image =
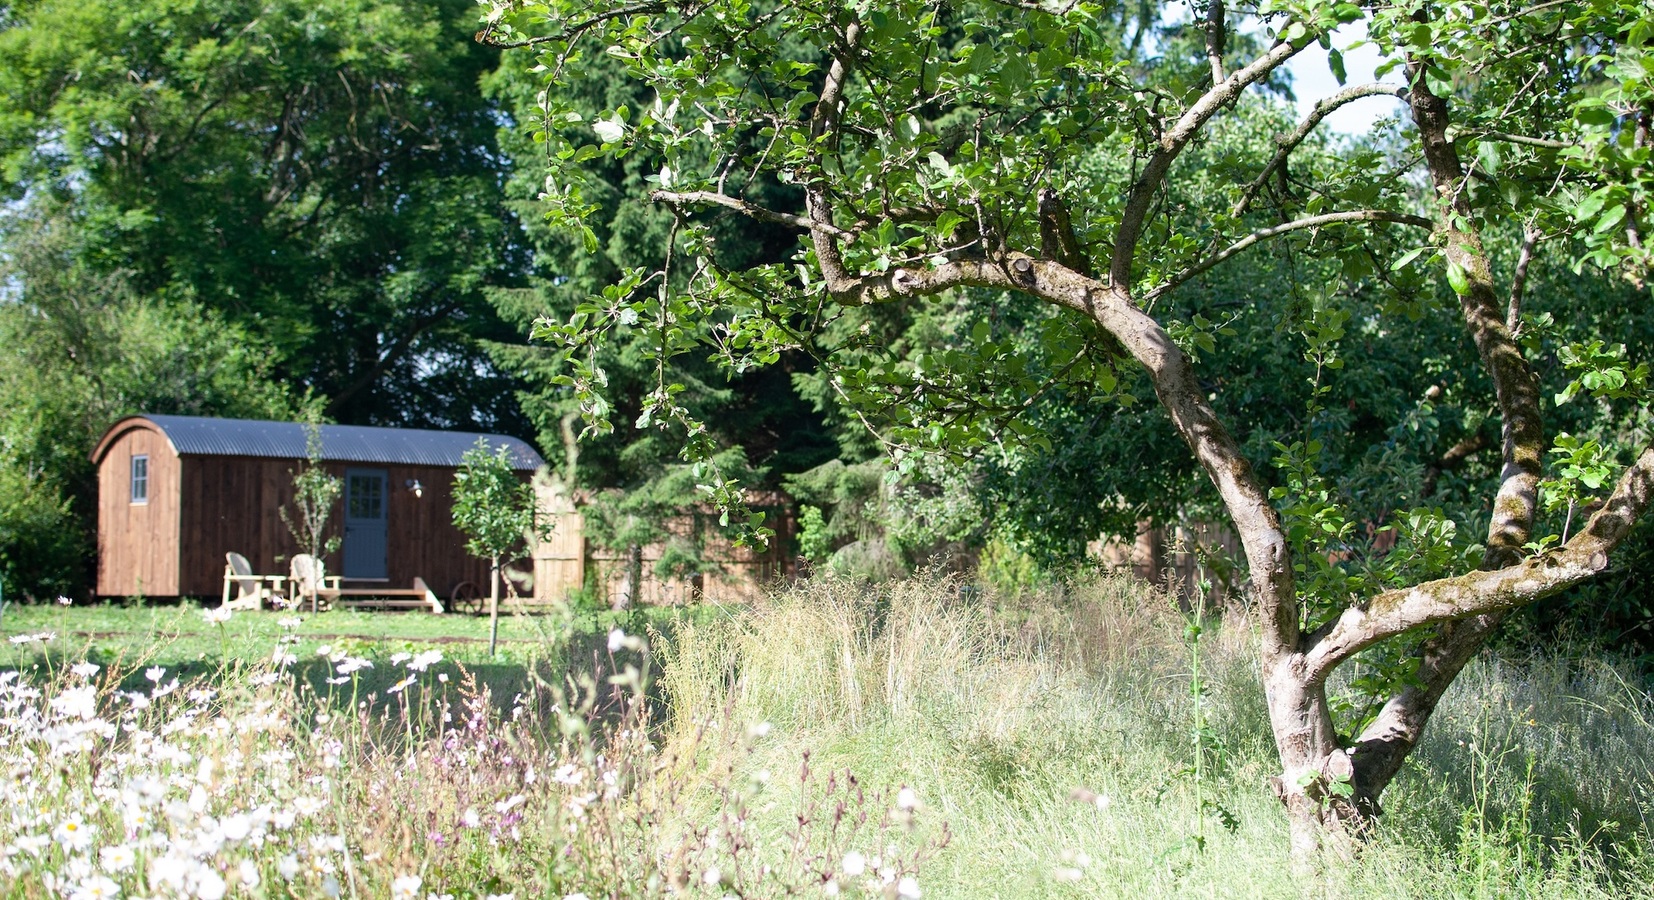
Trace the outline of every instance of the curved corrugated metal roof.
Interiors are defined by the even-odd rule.
[[[322,459],[327,461],[459,467],[464,454],[483,439],[494,452],[504,446],[516,470],[536,470],[545,463],[536,451],[521,439],[501,435],[416,429],[336,425],[320,425]],[[166,415],[140,416],[158,427],[179,455],[215,455],[301,459],[307,456],[307,425],[300,423]]]

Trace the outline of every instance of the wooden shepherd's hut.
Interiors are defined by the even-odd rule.
[[[245,555],[255,573],[285,574],[289,558],[301,552],[279,514],[294,496],[293,477],[306,460],[309,426],[300,423],[153,415],[123,418],[109,429],[92,454],[99,480],[97,593],[102,596],[220,596],[227,552]],[[452,485],[463,454],[483,438],[491,448],[504,447],[525,479],[545,463],[524,441],[504,436],[428,430],[322,425],[320,429],[322,467],[343,481],[344,491],[329,532],[344,537],[340,551],[325,558],[328,573],[342,575],[345,588],[406,587],[418,577],[445,600],[463,582],[488,585],[487,563],[467,555],[464,536],[452,524]]]

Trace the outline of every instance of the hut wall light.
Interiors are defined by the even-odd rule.
[[[418,479],[409,479],[404,482],[406,488],[410,490],[416,498],[422,498],[423,494],[423,487],[421,483]]]

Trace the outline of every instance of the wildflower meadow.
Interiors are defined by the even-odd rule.
[[[1618,897],[1644,894],[1654,871],[1648,838],[1654,709],[1627,668],[1598,660],[1488,658],[1466,677],[1396,795],[1385,826],[1357,856],[1287,874],[1284,816],[1263,784],[1272,761],[1244,617],[1215,623],[1200,655],[1206,690],[1191,696],[1183,614],[1167,595],[1117,578],[1076,579],[1015,603],[946,578],[921,577],[876,588],[828,579],[784,589],[759,606],[636,623],[567,624],[504,665],[457,644],[340,640],[329,614],[166,612],[174,624],[194,616],[191,650],[75,637],[75,609],[11,615],[0,673],[0,898],[223,897],[566,898],[694,897],[1493,896]]]

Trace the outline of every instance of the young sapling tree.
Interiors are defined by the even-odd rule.
[[[342,541],[338,535],[327,535],[327,528],[342,491],[342,480],[321,467],[323,449],[319,425],[310,422],[307,426],[306,448],[307,456],[304,465],[293,475],[294,495],[289,507],[283,507],[278,510],[281,519],[302,551],[314,559],[316,567],[314,577],[307,582],[306,592],[313,613],[317,607],[317,587],[323,580],[323,555],[337,552]]]
[[[520,480],[504,447],[490,454],[487,440],[479,438],[478,443],[462,457],[462,466],[455,478],[453,517],[455,525],[468,536],[467,551],[490,562],[490,622],[489,655],[494,655],[497,646],[499,597],[502,565],[528,546],[529,540],[543,540],[550,535],[551,524],[541,520],[532,484]]]

